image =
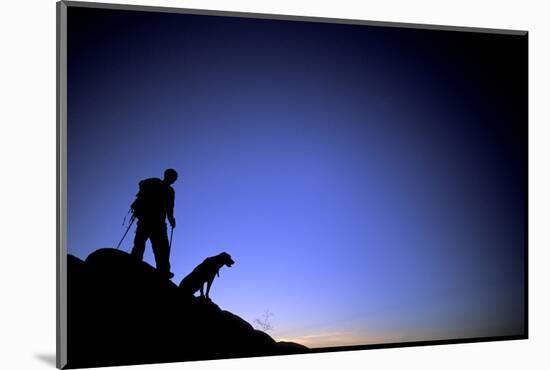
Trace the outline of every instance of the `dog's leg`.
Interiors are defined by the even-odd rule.
[[[209,299],[209,293],[211,288],[212,282],[213,284],[214,277],[213,277],[207,281],[206,298]]]
[[[200,298],[204,298],[204,283],[201,283],[200,288]],[[208,290],[207,293],[208,295]]]

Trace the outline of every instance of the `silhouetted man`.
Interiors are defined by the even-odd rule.
[[[163,274],[170,278],[174,276],[170,271],[169,254],[170,254],[169,245],[165,220],[167,218],[172,228],[175,228],[176,222],[173,213],[175,194],[174,190],[171,186],[176,180],[178,176],[177,172],[173,169],[166,169],[163,180],[156,178],[151,178],[143,180],[139,183],[139,191],[136,199],[131,206],[134,214],[138,220],[133,249],[130,254],[143,261],[144,252],[147,239],[150,239],[155,259],[157,269]]]

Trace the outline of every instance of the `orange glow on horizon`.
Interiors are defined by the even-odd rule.
[[[387,337],[360,335],[342,332],[328,332],[324,333],[315,333],[298,336],[276,338],[277,341],[283,341],[294,342],[312,348],[334,347],[343,346],[363,345],[388,342],[399,341],[400,336],[392,337],[393,338]]]

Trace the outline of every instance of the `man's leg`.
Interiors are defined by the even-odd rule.
[[[148,227],[138,220],[134,241],[134,245],[132,250],[131,255],[141,261],[143,260],[144,253],[147,239],[149,238],[149,232]]]
[[[169,242],[167,234],[167,228],[165,223],[158,224],[160,225],[155,225],[151,232],[151,238],[152,248],[154,253],[156,265],[157,270],[162,273],[166,275],[170,275],[169,250]]]

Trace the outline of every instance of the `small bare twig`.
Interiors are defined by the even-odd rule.
[[[270,318],[275,315],[273,315],[273,313],[268,310],[267,310],[262,314],[261,318],[256,318],[254,321],[257,325],[259,329],[265,331],[272,330],[273,328],[272,323],[271,325]]]

